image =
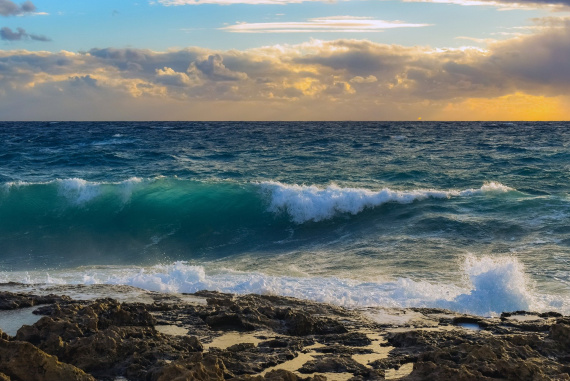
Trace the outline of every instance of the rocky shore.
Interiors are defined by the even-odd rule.
[[[284,297],[261,295],[238,296],[205,291],[190,295],[169,295],[154,293],[145,302],[121,302],[115,299],[74,300],[68,296],[0,291],[0,315],[11,312],[16,320],[31,316],[34,323],[22,326],[9,334],[0,331],[0,380],[138,380],[161,381],[186,380],[380,380],[387,379],[422,380],[570,380],[570,318],[554,312],[542,314],[522,311],[507,313],[495,318],[485,318],[436,309],[399,309],[377,308],[351,310],[331,305]]]

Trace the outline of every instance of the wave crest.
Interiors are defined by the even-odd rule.
[[[141,178],[134,177],[120,182],[93,182],[78,178],[64,179],[58,179],[54,181],[58,185],[59,193],[76,205],[83,204],[92,200],[101,195],[104,187],[117,186],[117,192],[123,203],[128,202],[133,192],[135,186],[143,181]]]
[[[122,181],[114,182],[106,182],[90,181],[79,178],[74,178],[58,179],[42,182],[35,182],[17,181],[7,182],[3,184],[4,191],[8,193],[13,189],[33,186],[54,185],[57,187],[58,194],[62,196],[74,205],[82,205],[95,199],[105,193],[105,189],[110,193],[118,194],[123,202],[128,202],[134,190],[136,185],[142,183],[143,179],[137,177],[133,177]]]
[[[361,188],[339,187],[335,183],[323,188],[313,185],[309,186],[303,185],[290,185],[277,182],[264,182],[260,184],[265,191],[270,193],[271,198],[269,212],[287,212],[293,221],[299,224],[310,221],[317,222],[332,218],[338,214],[344,213],[357,214],[368,208],[373,208],[389,202],[405,204],[429,198],[437,198],[441,199],[455,197],[467,197],[490,192],[501,193],[514,190],[513,189],[497,182],[486,183],[480,189],[452,190],[446,191],[429,189],[425,190],[396,191],[387,188],[377,191],[373,191]]]

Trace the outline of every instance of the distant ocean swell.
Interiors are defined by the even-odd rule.
[[[21,282],[30,284],[61,285],[88,284],[111,284],[135,286],[146,290],[170,293],[193,292],[205,289],[241,294],[250,293],[283,295],[331,303],[348,307],[435,307],[486,316],[497,315],[504,311],[527,310],[539,311],[556,310],[568,314],[570,306],[565,298],[549,295],[540,295],[533,288],[527,277],[523,265],[513,257],[482,257],[468,256],[463,265],[463,284],[436,284],[404,278],[387,281],[375,281],[363,282],[351,279],[342,279],[334,277],[312,277],[272,276],[260,273],[247,273],[228,270],[216,270],[208,274],[203,266],[195,266],[182,262],[146,267],[113,267],[81,268],[73,270],[47,272],[43,271],[0,273],[0,282]]]

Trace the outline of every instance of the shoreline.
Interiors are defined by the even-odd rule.
[[[500,317],[487,318],[433,308],[371,308],[349,309],[329,304],[272,295],[237,295],[206,291],[189,294],[142,293],[129,295],[129,301],[100,297],[112,287],[78,286],[74,296],[92,294],[92,300],[79,300],[63,295],[0,291],[0,330],[7,320],[29,325],[7,329],[8,334],[0,331],[0,380],[175,380],[299,380],[370,380],[393,379],[413,380],[446,379],[471,380],[500,379],[533,380],[570,380],[570,317],[554,312],[540,313],[521,311],[503,313]],[[137,288],[125,287],[124,293],[135,292]]]

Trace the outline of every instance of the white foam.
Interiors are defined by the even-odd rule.
[[[112,139],[109,139],[95,142],[91,143],[93,146],[98,146],[117,145],[131,143],[135,142],[137,140],[133,139],[119,139],[123,137],[123,135],[119,134],[115,134]]]
[[[143,182],[142,178],[134,177],[123,181],[117,182],[103,182],[89,181],[79,178],[61,179],[53,180],[58,186],[60,194],[76,205],[82,205],[98,197],[103,193],[104,189],[110,186],[118,186],[118,194],[124,204],[129,201],[133,192],[136,188],[137,185]]]
[[[72,178],[68,179],[60,179],[56,180],[59,188],[59,193],[76,205],[80,205],[92,200],[100,194],[100,190],[99,183],[86,181],[86,180],[78,178]]]
[[[404,204],[429,198],[439,198],[464,197],[472,196],[490,192],[499,193],[507,192],[513,189],[496,182],[485,183],[480,189],[452,190],[447,191],[430,189],[422,190],[397,191],[387,188],[377,191],[373,191],[361,188],[340,187],[334,184],[322,188],[315,185],[308,186],[304,185],[290,185],[272,181],[261,183],[262,189],[270,194],[270,202],[269,211],[276,213],[286,211],[294,222],[301,223],[312,221],[316,222],[332,218],[337,214],[346,213],[357,214],[368,208],[376,207],[389,202],[395,202]]]
[[[489,182],[484,184],[481,188],[477,189],[467,189],[459,192],[455,191],[450,191],[452,196],[463,196],[463,197],[483,194],[484,193],[503,193],[515,190],[498,182]]]
[[[504,311],[525,310],[539,311],[556,310],[566,314],[570,313],[570,303],[567,297],[536,294],[525,274],[523,265],[514,258],[468,257],[462,269],[465,277],[463,284],[440,283],[435,284],[424,281],[401,278],[391,281],[364,282],[353,279],[327,277],[272,276],[260,273],[248,273],[226,270],[206,271],[205,267],[179,262],[145,268],[122,268],[118,267],[70,270],[48,275],[44,273],[0,273],[0,282],[12,281],[26,283],[63,284],[104,284],[133,286],[147,290],[170,293],[190,293],[205,289],[240,294],[252,293],[280,295],[331,303],[348,307],[436,307],[485,316],[497,315]]]
[[[6,182],[2,184],[2,189],[4,193],[8,193],[11,189],[12,188],[17,188],[28,185],[30,184],[27,182],[22,181],[18,180],[19,181],[14,181]]]
[[[53,184],[57,185],[59,194],[75,204],[83,204],[96,198],[102,194],[102,189],[114,186],[118,187],[118,193],[124,202],[128,201],[137,186],[145,181],[141,178],[137,177],[132,177],[123,181],[111,182],[106,182],[90,181],[79,178],[75,178],[57,179],[49,181],[41,182],[12,181],[3,183],[2,188],[5,192],[9,192],[13,188],[19,188],[27,186]],[[162,177],[145,180],[152,181]]]
[[[137,186],[143,182],[143,178],[133,177],[131,178],[126,180],[119,183],[118,184],[120,187],[120,192],[121,198],[123,203],[127,203],[130,199],[134,190],[138,187]]]
[[[477,258],[473,256],[468,256],[465,261],[464,272],[469,279],[471,286],[469,292],[457,295],[453,300],[449,301],[448,308],[455,310],[483,315],[492,315],[501,311],[532,310],[544,310],[549,307],[534,294],[529,280],[524,270],[524,266],[515,257],[503,257],[495,258],[487,257]]]

